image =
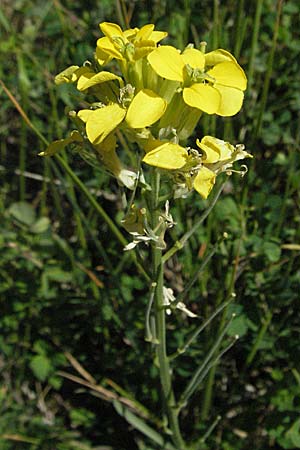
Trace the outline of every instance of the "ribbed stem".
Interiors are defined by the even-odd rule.
[[[168,419],[168,423],[169,427],[172,432],[172,438],[177,450],[185,450],[185,445],[180,432],[178,417],[177,407],[173,390],[169,361],[167,354],[166,343],[166,323],[165,310],[163,300],[163,270],[162,251],[156,247],[154,242],[151,250],[153,283],[155,283],[154,304],[155,323],[157,343],[156,346],[156,353],[159,365],[160,379],[162,390],[164,403]],[[158,222],[159,212],[158,206],[159,188],[159,174],[155,168],[152,172],[152,183],[151,199],[149,203],[151,225],[154,229]]]

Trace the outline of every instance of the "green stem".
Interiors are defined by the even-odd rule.
[[[263,0],[257,0],[256,7],[254,23],[252,34],[251,49],[250,57],[249,61],[248,70],[248,92],[251,92],[251,87],[253,78],[254,68],[254,64],[255,56],[257,51],[258,37],[259,32],[261,15],[263,3]]]
[[[267,330],[271,322],[273,316],[272,312],[268,311],[261,328],[259,333],[249,354],[246,360],[246,367],[249,367],[253,361],[256,354],[259,348],[259,346],[264,337]]]
[[[294,150],[294,148],[288,147],[289,158],[288,167],[289,167],[286,184],[285,185],[285,190],[282,203],[276,224],[274,223],[275,230],[274,230],[273,234],[275,237],[279,237],[281,230],[284,225],[285,221],[287,220],[286,215],[287,208],[288,204],[288,198],[292,198],[293,188],[293,181],[296,173],[297,167],[296,158],[297,160],[297,154]]]
[[[214,0],[213,3],[213,20],[212,39],[212,49],[217,49],[219,45],[219,33],[220,21],[219,0]]]
[[[246,20],[244,8],[244,0],[238,0],[236,20],[235,26],[234,53],[234,54],[237,59],[240,55],[240,53],[243,41],[245,34],[245,26]]]
[[[166,324],[165,311],[163,297],[163,270],[162,251],[156,247],[154,242],[151,249],[153,281],[155,285],[154,300],[154,308],[156,335],[157,340],[156,349],[156,353],[159,366],[160,378],[162,388],[163,398],[167,414],[169,427],[172,433],[172,439],[178,450],[185,450],[185,445],[180,432],[176,402],[173,390],[169,360],[167,355],[166,342]],[[149,203],[150,222],[153,230],[157,226],[159,215],[159,173],[156,169],[152,169],[152,186],[151,197]]]
[[[260,108],[254,133],[254,141],[259,135],[263,118],[263,116],[266,106],[271,78],[273,69],[274,57],[277,43],[280,21],[283,0],[277,0],[277,11],[276,20],[275,24],[271,50],[269,54],[267,65],[267,70],[264,82],[262,95],[260,103]],[[250,92],[250,85],[249,90]]]
[[[213,389],[215,378],[216,370],[217,366],[215,365],[210,369],[207,381],[204,392],[202,405],[201,412],[201,418],[204,422],[207,418],[211,407],[212,401]]]

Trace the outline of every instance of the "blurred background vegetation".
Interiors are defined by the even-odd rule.
[[[233,52],[247,73],[250,84],[242,111],[233,118],[217,119],[206,116],[195,135],[212,134],[235,143],[242,142],[255,157],[249,164],[249,173],[242,179],[233,177],[205,225],[178,256],[171,260],[166,275],[169,285],[178,293],[201,263],[213,243],[227,230],[230,238],[222,243],[189,295],[185,303],[203,319],[212,313],[234,286],[237,298],[226,313],[237,312],[228,334],[240,334],[240,339],[205,379],[187,414],[181,417],[186,440],[205,432],[219,415],[219,423],[201,448],[232,450],[300,449],[300,357],[299,334],[300,249],[299,198],[300,25],[298,1],[245,0],[156,0],[152,1],[2,0],[0,8],[0,100],[0,246],[0,305],[1,309],[0,364],[0,449],[5,450],[110,450],[155,450],[154,446],[118,416],[111,401],[130,394],[154,411],[158,408],[160,393],[156,370],[152,365],[151,353],[144,339],[144,316],[148,286],[101,218],[57,162],[36,156],[46,146],[27,125],[7,94],[11,94],[43,136],[50,141],[64,136],[70,127],[63,109],[75,107],[78,100],[71,87],[54,85],[53,76],[71,64],[80,64],[93,57],[96,40],[100,37],[99,22],[112,21],[124,27],[155,23],[158,29],[170,31],[166,42],[182,49],[189,42],[207,41],[209,50],[221,47]],[[102,172],[88,165],[69,149],[63,157],[110,216],[119,224],[121,217],[121,193],[115,182]],[[178,359],[176,374],[179,389],[210,346],[226,318],[224,314],[213,322],[189,353]],[[170,238],[170,243],[197,218],[207,203],[193,193],[185,203],[178,202],[171,207],[178,226]],[[179,314],[170,320],[170,351],[182,342],[193,322]]]

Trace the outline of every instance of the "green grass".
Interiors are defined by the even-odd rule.
[[[222,324],[226,324],[233,312],[237,314],[229,329],[231,335],[240,334],[240,340],[207,375],[193,399],[189,413],[182,416],[183,432],[187,439],[205,435],[211,425],[217,425],[199,448],[234,450],[286,448],[300,448],[299,417],[299,320],[297,316],[300,279],[299,183],[300,177],[299,144],[299,45],[298,6],[297,1],[283,2],[202,1],[112,2],[38,2],[19,0],[2,2],[0,9],[0,78],[27,115],[40,136],[24,121],[4,90],[0,87],[0,168],[1,174],[0,197],[1,249],[0,262],[1,342],[0,377],[0,447],[4,450],[58,450],[110,448],[117,450],[152,449],[151,444],[119,417],[111,403],[86,387],[59,375],[62,371],[83,378],[66,356],[67,351],[105,388],[118,393],[111,380],[152,411],[157,410],[160,395],[156,368],[151,366],[151,353],[144,339],[144,312],[147,302],[148,281],[137,269],[138,261],[123,251],[126,234],[115,229],[121,218],[122,194],[116,184],[104,173],[85,163],[71,148],[57,159],[49,160],[36,155],[46,147],[41,136],[48,141],[63,137],[71,127],[63,111],[74,108],[79,100],[68,86],[54,87],[54,75],[71,64],[81,64],[92,56],[96,40],[100,35],[98,23],[105,20],[116,21],[122,25],[138,26],[148,22],[170,31],[169,43],[182,49],[187,42],[207,40],[209,50],[219,46],[233,52],[249,76],[249,85],[243,109],[236,117],[217,120],[207,116],[196,132],[197,136],[210,133],[233,142],[243,142],[255,157],[242,181],[233,177],[206,222],[186,244],[183,250],[169,259],[167,275],[171,288],[178,292],[189,282],[211,249],[209,243],[218,242],[225,230],[230,237],[218,245],[215,254],[190,289],[186,303],[204,320],[235,291],[235,300],[214,319],[184,355],[178,357],[175,366],[179,393],[216,339]],[[205,208],[205,203],[193,195],[184,204],[180,200],[171,208],[178,225],[168,239],[169,248],[196,222]],[[175,340],[169,342],[171,354],[187,340],[191,322],[175,314],[169,326]],[[160,428],[161,424],[152,418],[151,426]]]

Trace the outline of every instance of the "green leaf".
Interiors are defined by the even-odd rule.
[[[16,202],[11,205],[8,211],[12,216],[20,222],[24,224],[29,226],[33,224],[36,220],[36,216],[35,211],[31,204],[30,204],[26,202]]]
[[[221,222],[229,222],[233,229],[239,229],[240,227],[241,218],[240,211],[238,206],[232,197],[226,197],[219,200],[215,207],[215,212],[217,219]]]
[[[156,431],[152,428],[147,425],[142,419],[138,417],[117,400],[114,400],[113,403],[114,406],[119,415],[121,415],[125,420],[142,433],[156,443],[166,450],[177,450],[170,443],[166,442],[164,438]]]
[[[237,335],[240,337],[244,336],[247,332],[248,331],[247,316],[244,314],[242,314],[233,319],[233,320],[227,332],[229,336],[233,336]]]
[[[45,232],[49,228],[50,222],[49,218],[45,217],[41,217],[35,222],[33,224],[30,229],[32,233],[39,234]]]
[[[73,275],[71,272],[67,272],[63,270],[58,267],[48,267],[45,271],[44,273],[47,278],[53,281],[60,282],[68,282],[72,281],[73,277]]]
[[[42,355],[37,355],[32,358],[32,359],[30,363],[30,367],[36,377],[41,381],[45,381],[50,373],[52,372],[53,368],[50,361],[46,356]]]
[[[72,408],[70,412],[70,417],[72,425],[72,427],[77,428],[75,427],[83,426],[87,427],[92,426],[93,422],[95,418],[95,414],[92,412],[84,408]]]
[[[280,369],[276,368],[272,369],[272,370],[270,374],[273,379],[273,380],[277,381],[281,381],[284,377],[284,371]]]
[[[55,376],[51,376],[48,381],[51,386],[56,390],[59,390],[61,388],[63,381],[64,380],[60,377]]]
[[[275,243],[271,242],[264,242],[263,245],[263,251],[266,256],[270,262],[276,262],[279,260],[281,253],[281,249],[279,245]]]
[[[295,421],[289,430],[285,433],[286,437],[290,439],[292,442],[295,448],[300,448],[300,419],[299,419]]]

